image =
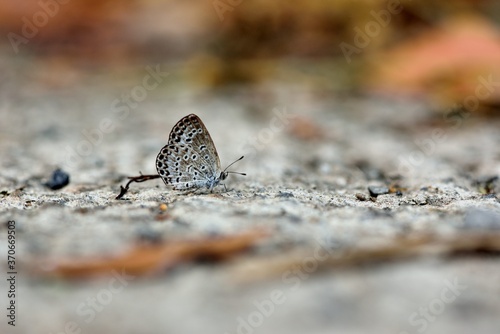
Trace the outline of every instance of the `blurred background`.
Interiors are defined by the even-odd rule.
[[[275,287],[291,290],[285,279],[279,280],[284,268],[301,262],[321,237],[327,238],[335,259],[374,241],[375,248],[398,243],[386,261],[368,252],[367,266],[361,261],[346,269],[325,263],[285,302],[257,333],[332,333],[332,327],[340,333],[422,333],[408,318],[442,295],[443,283],[458,279],[471,288],[447,308],[427,333],[497,333],[499,309],[498,237],[491,248],[480,240],[463,253],[452,245],[446,255],[420,259],[427,249],[407,261],[390,262],[406,252],[408,237],[454,234],[468,246],[470,232],[499,231],[500,116],[500,1],[491,0],[432,1],[428,0],[127,0],[0,0],[0,221],[17,221],[19,259],[27,263],[19,277],[19,333],[62,333],[68,321],[76,321],[85,333],[235,333],[241,316],[253,313],[255,300],[264,300]],[[264,227],[271,234],[244,259],[254,270],[279,274],[268,280],[256,279],[250,270],[240,269],[250,285],[235,283],[230,269],[239,261],[213,266],[184,259],[172,261],[181,268],[170,272],[161,249],[156,276],[131,284],[91,322],[74,310],[104,289],[107,281],[66,281],[57,263],[72,264],[82,257],[100,263],[146,242],[167,246],[172,242],[236,234]],[[247,156],[233,170],[248,173],[247,177],[230,176],[227,191],[185,196],[168,190],[161,180],[133,185],[123,201],[114,200],[127,176],[155,173],[155,158],[176,121],[192,112],[202,117],[216,144],[223,167],[243,155]],[[47,185],[54,169],[61,167],[72,180],[58,189]],[[193,255],[195,259],[208,257],[204,249]],[[140,253],[130,262],[149,260]],[[7,245],[7,236],[0,234],[0,246]],[[78,273],[87,274],[85,265]]]
[[[397,98],[402,96],[427,100],[436,109],[450,107],[466,95],[475,94],[478,76],[500,78],[500,49],[499,34],[500,4],[492,0],[458,0],[450,2],[395,0],[308,0],[292,2],[281,0],[271,2],[262,0],[157,1],[73,0],[26,0],[21,2],[5,1],[0,2],[0,29],[2,37],[3,67],[9,68],[9,62],[17,63],[31,87],[35,85],[55,90],[81,85],[96,75],[112,74],[116,85],[135,68],[141,68],[145,64],[168,64],[168,70],[176,75],[175,88],[208,90],[239,85],[260,86],[271,82],[299,86],[320,92],[330,91],[350,94],[369,93]],[[493,114],[500,102],[499,85],[493,85],[494,90],[481,99],[474,112]]]

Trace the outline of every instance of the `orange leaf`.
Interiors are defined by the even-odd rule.
[[[500,80],[500,44],[499,33],[497,28],[481,17],[468,16],[463,18],[446,21],[441,27],[423,33],[415,39],[402,44],[382,55],[377,61],[375,76],[371,78],[368,84],[374,90],[396,93],[421,93],[429,95],[433,95],[447,103],[458,102],[466,96],[474,96],[479,76],[487,77],[492,75],[494,83]],[[483,102],[500,99],[500,91],[497,87]]]
[[[179,263],[204,258],[219,260],[227,258],[248,249],[268,234],[261,231],[252,231],[236,235],[192,240],[174,241],[156,245],[138,245],[121,255],[111,258],[95,258],[84,260],[63,261],[56,263],[47,264],[47,262],[37,260],[27,264],[28,268],[41,275],[76,279],[97,276],[109,275],[114,271],[136,276],[147,275],[165,271]],[[42,269],[48,267],[52,268],[49,270]]]

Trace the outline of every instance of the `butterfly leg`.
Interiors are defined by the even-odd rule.
[[[185,189],[178,192],[181,195],[195,194],[197,190],[200,190],[195,188],[193,189]]]

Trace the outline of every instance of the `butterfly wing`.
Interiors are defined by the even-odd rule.
[[[158,173],[167,185],[171,185],[178,190],[184,189],[199,188],[207,185],[210,181],[218,178],[221,172],[220,161],[214,144],[207,129],[199,117],[193,113],[181,119],[173,128],[169,136],[168,144],[163,147],[159,153],[156,160],[156,166]]]

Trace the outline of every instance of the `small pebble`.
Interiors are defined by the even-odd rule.
[[[70,178],[69,174],[60,169],[56,169],[53,173],[50,180],[44,184],[44,185],[53,190],[57,190],[62,188],[69,184],[70,180]]]
[[[424,205],[428,204],[428,200],[426,195],[420,193],[415,196],[414,196],[412,200],[414,204],[419,205]]]
[[[161,211],[165,211],[169,208],[168,207],[165,203],[161,203],[163,204],[160,204],[159,209]]]
[[[377,186],[369,186],[368,189],[371,197],[376,197],[379,195],[388,194],[389,192],[389,188],[384,186],[379,187]]]
[[[366,201],[367,199],[366,195],[362,193],[356,193],[355,195],[358,200],[362,201]]]
[[[293,194],[289,192],[285,192],[279,191],[278,196],[278,197],[285,198],[290,198],[295,196]]]

